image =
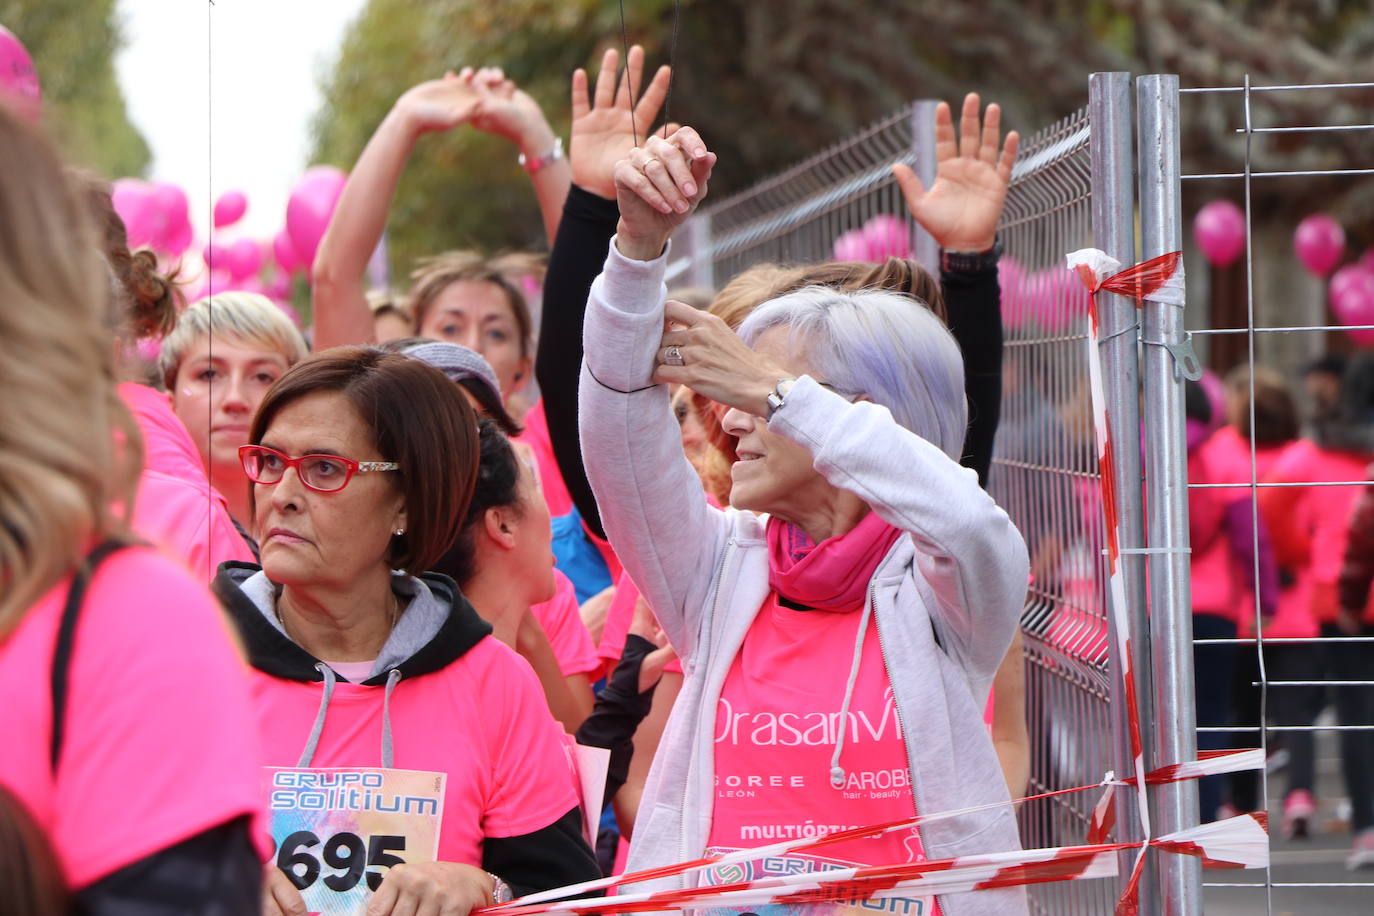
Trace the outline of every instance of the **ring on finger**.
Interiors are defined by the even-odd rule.
[[[662,360],[663,364],[669,366],[680,366],[684,365],[684,360],[679,346],[673,345],[665,348]]]

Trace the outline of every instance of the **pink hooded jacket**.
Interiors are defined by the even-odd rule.
[[[166,395],[142,384],[126,383],[119,386],[120,395],[133,414],[144,440],[144,463],[134,507],[133,529],[185,564],[201,581],[210,582],[219,564],[229,560],[252,561],[254,557],[228,514],[226,501],[208,482],[199,454],[185,427],[173,412]]]

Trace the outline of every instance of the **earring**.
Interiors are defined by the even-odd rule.
[[[402,536],[405,532],[405,528],[398,528],[393,532],[397,536]]]

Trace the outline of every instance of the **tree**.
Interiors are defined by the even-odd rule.
[[[901,0],[681,0],[670,118],[696,126],[722,158],[711,192],[717,200],[835,142],[915,98],[957,98],[970,88],[1002,103],[1010,126],[1031,131],[1086,104],[1087,75],[1100,70],[1179,73],[1182,86],[1239,84],[1248,72],[1256,84],[1374,80],[1374,21],[1364,0],[1295,3],[1282,0],[987,0],[976,3],[917,3]],[[395,96],[414,83],[465,64],[499,63],[541,102],[557,128],[567,123],[567,75],[606,45],[621,46],[620,4],[614,0],[453,0],[372,0],[349,34],[316,123],[316,158],[348,168]],[[401,186],[390,227],[397,267],[407,268],[414,255],[460,245],[513,246],[540,245],[537,215],[528,188],[505,145],[470,132],[423,142]],[[1189,98],[1182,131],[1191,167],[1232,169],[1236,161],[1234,97]],[[1368,219],[1370,184],[1334,180],[1287,187],[1272,182],[1260,190],[1256,206],[1288,215],[1321,198],[1348,224]],[[1264,119],[1290,124],[1355,122],[1370,104],[1370,94],[1350,93],[1335,104],[1327,94],[1256,98]],[[1256,168],[1301,168],[1358,156],[1365,134],[1345,134],[1322,141],[1256,143]],[[627,38],[645,45],[651,65],[667,59],[674,32],[674,0],[625,0]]]
[[[129,120],[114,68],[114,57],[122,43],[113,0],[0,0],[0,22],[18,36],[32,55],[43,91],[44,121],[69,159],[109,177],[144,175],[151,159],[146,141]]]

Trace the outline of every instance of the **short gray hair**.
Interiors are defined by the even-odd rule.
[[[213,333],[236,338],[265,350],[279,352],[290,367],[305,358],[309,351],[305,339],[290,318],[269,299],[263,295],[245,292],[226,292],[199,300],[181,313],[174,331],[164,339],[158,361],[159,377],[169,392],[187,352],[198,339]]]
[[[884,290],[841,291],[813,285],[760,304],[740,325],[738,333],[751,346],[765,330],[782,326],[789,328],[788,348],[804,356],[825,381],[847,396],[863,395],[888,409],[899,424],[927,440],[957,461],[961,456],[968,421],[963,362],[958,345],[946,327],[928,307],[908,296]]]

